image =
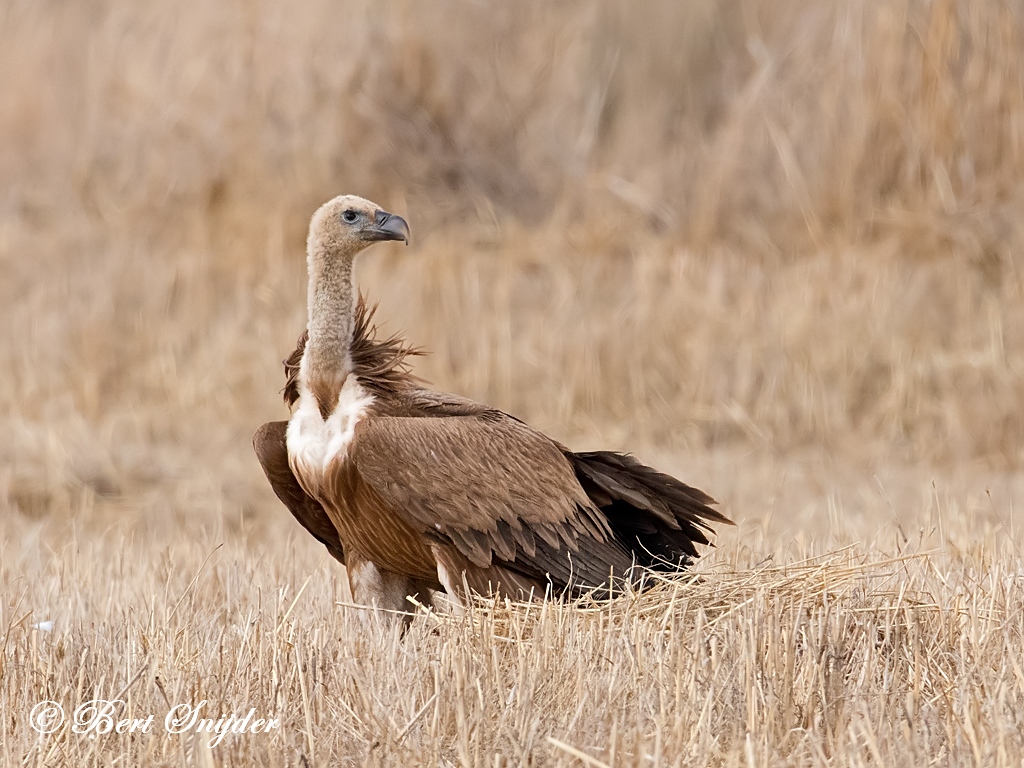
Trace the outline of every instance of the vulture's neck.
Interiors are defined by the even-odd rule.
[[[308,295],[308,340],[302,364],[302,374],[307,388],[317,399],[321,413],[325,418],[333,411],[343,384],[353,368],[350,352],[354,320],[352,272],[354,254],[329,252],[318,244],[311,244],[308,253],[309,280]]]

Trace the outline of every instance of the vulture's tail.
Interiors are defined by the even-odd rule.
[[[730,520],[709,506],[716,503],[708,494],[643,464],[630,455],[604,451],[581,453],[567,453],[581,484],[592,500],[606,515],[612,528],[625,545],[632,551],[639,565],[656,570],[674,570],[686,566],[697,556],[696,544],[710,544],[706,534],[713,532],[711,523],[733,524]]]

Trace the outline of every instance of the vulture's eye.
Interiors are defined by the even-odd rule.
[[[353,223],[358,219],[358,215],[355,211],[351,210],[345,210],[342,215],[343,220],[347,223]]]

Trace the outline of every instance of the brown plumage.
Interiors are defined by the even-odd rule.
[[[291,421],[263,425],[254,438],[254,446],[273,489],[302,525],[348,568],[353,594],[358,601],[402,611],[406,595],[443,589],[460,599],[466,586],[480,592],[524,596],[607,588],[618,579],[636,579],[636,567],[670,571],[690,563],[714,522],[728,523],[707,495],[624,454],[609,452],[575,453],[505,413],[460,397],[428,390],[408,369],[408,356],[420,354],[397,337],[377,339],[371,310],[361,299],[352,307],[351,262],[371,240],[407,238],[406,224],[361,198],[341,197],[323,206],[312,219],[310,234],[310,324],[285,362],[285,402],[294,409]]]

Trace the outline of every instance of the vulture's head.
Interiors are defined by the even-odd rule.
[[[383,210],[373,202],[357,196],[347,195],[334,198],[320,207],[313,216],[310,225],[308,244],[310,253],[324,251],[352,256],[374,242],[385,240],[401,240],[408,244],[409,230],[407,223],[402,217]]]

